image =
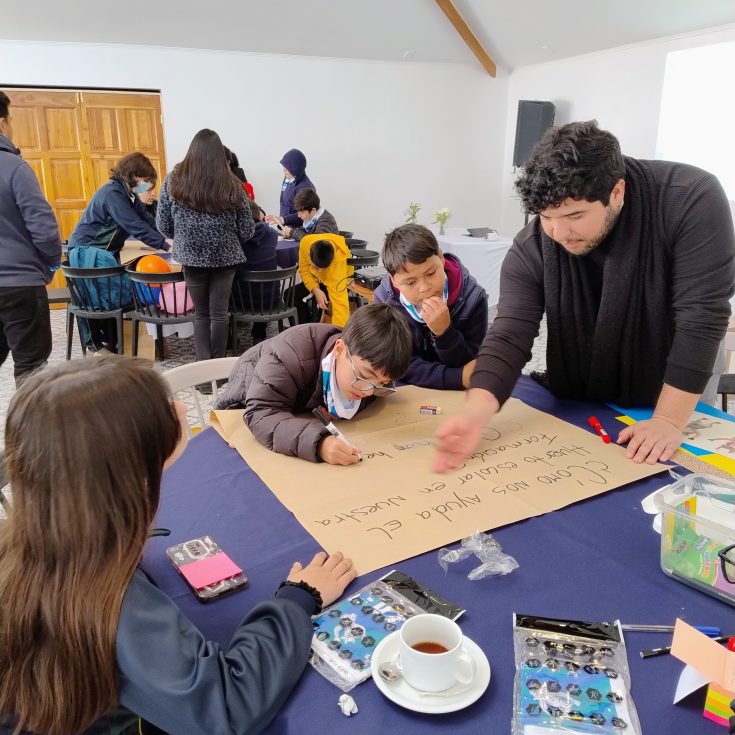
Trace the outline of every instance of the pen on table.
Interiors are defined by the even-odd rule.
[[[590,416],[588,420],[588,424],[599,434],[603,441],[607,444],[611,442],[611,439],[609,435],[602,426],[598,419],[594,416]]]
[[[154,528],[149,533],[149,538],[163,536],[168,536],[172,533],[169,529],[161,528]]]
[[[676,626],[672,625],[654,625],[624,624],[621,626],[623,631],[634,632],[673,632]],[[716,637],[721,635],[721,628],[710,626],[691,626],[708,637]]]
[[[657,648],[649,649],[640,652],[640,658],[647,658],[671,653],[671,646]],[[721,643],[726,642],[733,636],[727,635],[725,636],[721,636],[713,637],[711,640]]]
[[[333,436],[348,445],[355,447],[354,443],[350,442],[339,430],[332,421],[330,415],[324,407],[320,406],[313,409],[312,413],[316,416],[329,432]],[[358,461],[362,461],[361,455]]]

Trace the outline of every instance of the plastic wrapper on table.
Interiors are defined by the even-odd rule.
[[[513,735],[534,735],[541,732],[551,735],[642,735],[635,707],[630,694],[631,686],[626,650],[619,622],[591,622],[545,618],[515,614],[513,631],[515,662]]]
[[[500,544],[489,534],[477,531],[470,537],[463,539],[459,549],[440,549],[438,553],[438,561],[446,573],[449,565],[463,560],[474,554],[480,560],[481,564],[469,572],[467,577],[471,582],[490,576],[499,576],[508,574],[519,566],[516,560],[511,556],[503,552]]]
[[[356,592],[330,606],[312,619],[314,630],[310,662],[315,669],[344,692],[349,691],[364,680],[370,678],[372,654],[378,644],[390,634],[400,629],[406,620],[418,614],[435,613],[456,620],[464,611],[462,607],[448,601],[398,570],[393,570],[380,579],[366,585]]]

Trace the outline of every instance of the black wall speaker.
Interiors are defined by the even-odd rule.
[[[543,101],[519,100],[518,107],[516,131],[513,159],[513,166],[522,166],[528,161],[532,149],[554,123],[555,109],[553,102]]]

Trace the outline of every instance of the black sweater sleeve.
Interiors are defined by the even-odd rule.
[[[169,598],[137,571],[124,597],[117,634],[116,651],[119,672],[120,704],[168,733],[254,735],[262,730],[281,708],[306,666],[313,632],[310,616],[315,612],[315,603],[309,593],[297,588],[283,588],[274,599],[260,604],[245,618],[226,649],[206,640]]]
[[[671,293],[675,327],[673,342],[668,357],[664,382],[672,387],[691,393],[701,393],[710,377],[720,343],[726,332],[731,310],[729,300],[733,294],[735,282],[735,238],[732,218],[725,193],[715,177],[703,172],[701,176],[694,184],[671,186],[665,218],[675,224],[672,258]]]
[[[503,261],[500,278],[500,290],[497,316],[488,331],[477,357],[477,364],[471,379],[471,388],[482,388],[492,393],[502,406],[510,395],[524,366],[530,359],[533,342],[538,333],[544,310],[543,267],[540,249],[533,239],[521,240],[517,238]]]

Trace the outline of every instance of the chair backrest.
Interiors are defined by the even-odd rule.
[[[295,283],[298,264],[289,268],[266,271],[248,271],[242,270],[238,272],[233,283],[231,303],[231,310],[237,313],[245,313],[253,315],[271,316],[282,313],[294,308]]]
[[[364,250],[368,246],[368,241],[351,237],[346,237],[345,241],[350,251],[352,252],[355,250]]]
[[[135,271],[134,266],[130,265],[126,270],[130,279],[135,310],[146,316],[158,319],[170,317],[181,317],[192,311],[193,307],[191,299],[185,284],[183,272],[153,273],[140,273]]]
[[[356,269],[377,265],[379,261],[380,255],[378,252],[369,250],[361,250],[356,253],[350,258],[347,259],[347,264],[352,266]]]
[[[338,234],[342,236],[346,239],[351,238],[354,236],[354,232],[350,231],[346,231],[340,230],[339,229]]]
[[[62,265],[61,270],[67,281],[72,305],[86,311],[101,312],[119,310],[131,303],[130,285],[124,266],[119,266],[100,268],[76,268]]]
[[[163,373],[162,377],[167,381],[171,390],[174,395],[180,394],[181,398],[187,403],[188,413],[187,427],[189,436],[193,433],[204,428],[208,425],[208,408],[205,414],[200,397],[195,388],[196,385],[211,383],[212,387],[212,397],[216,398],[218,389],[216,381],[228,378],[238,358],[234,357],[228,357],[199,361],[173,368]]]

